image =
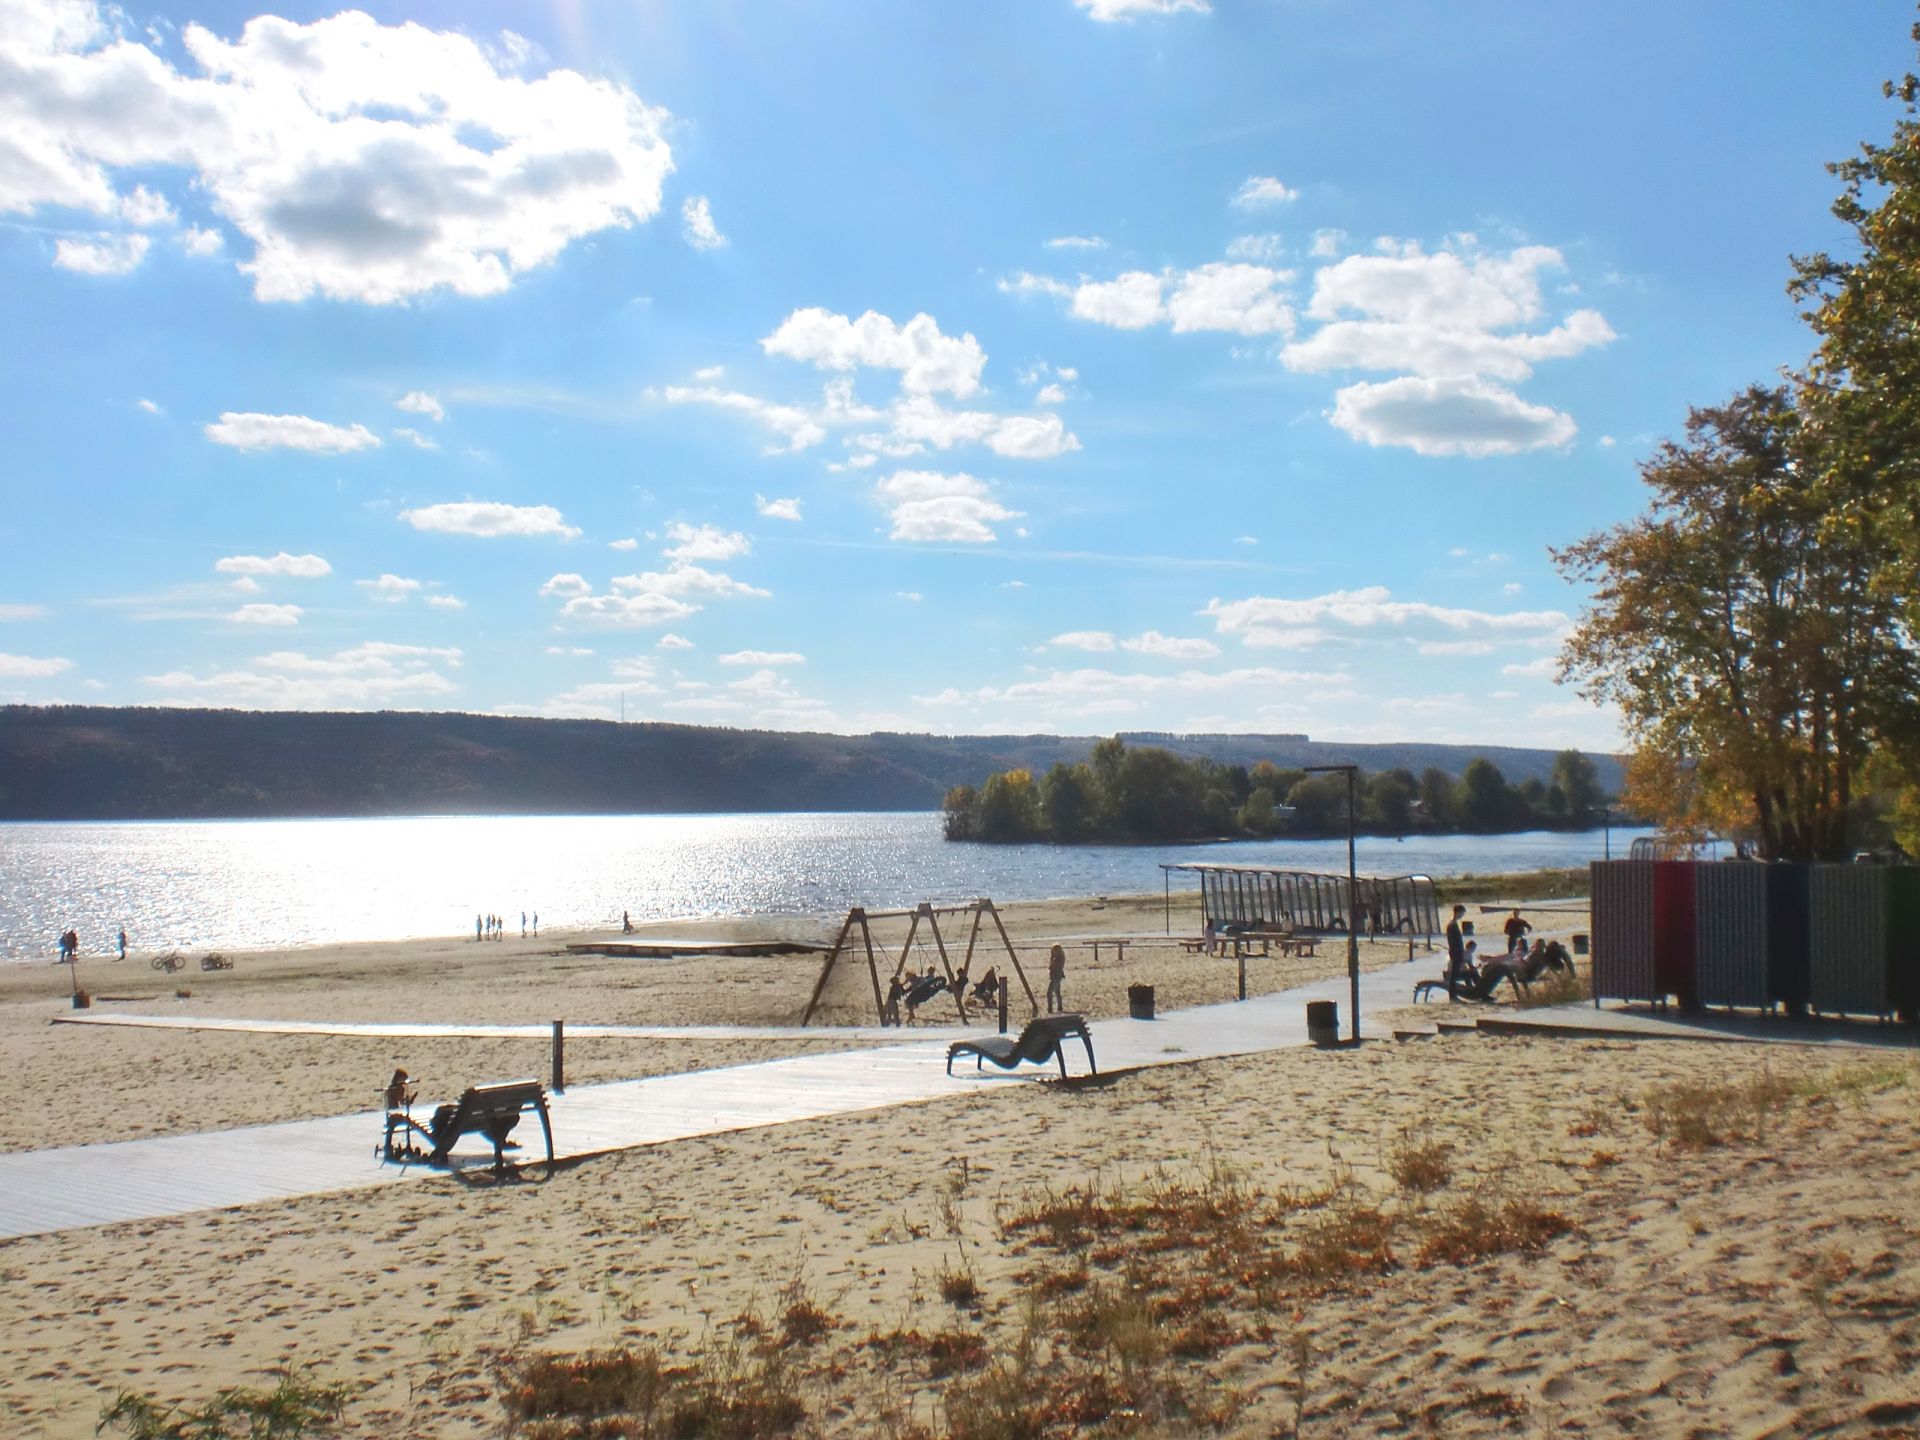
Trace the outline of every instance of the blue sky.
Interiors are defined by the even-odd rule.
[[[1642,508],[1635,463],[1701,405],[1804,358],[1809,337],[1783,294],[1789,254],[1842,244],[1824,164],[1892,127],[1878,84],[1911,64],[1908,9],[1621,3],[1594,7],[1255,0],[1013,0],[1007,3],[613,4],[112,8],[0,0],[0,414],[4,414],[0,700],[289,708],[477,710],[847,731],[1304,731],[1318,738],[1615,746],[1615,721],[1552,682],[1551,657],[1583,597],[1557,577],[1546,551]]]

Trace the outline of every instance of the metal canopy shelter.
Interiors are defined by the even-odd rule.
[[[1356,877],[1350,897],[1348,876],[1249,866],[1201,863],[1163,863],[1170,903],[1170,876],[1175,870],[1199,875],[1204,920],[1218,929],[1289,923],[1299,930],[1344,933],[1348,927],[1347,916],[1358,906],[1365,906],[1366,928],[1373,933],[1422,934],[1430,940],[1440,929],[1434,883],[1430,876]]]

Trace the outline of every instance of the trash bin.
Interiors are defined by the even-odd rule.
[[[1127,991],[1131,1018],[1139,1020],[1153,1020],[1155,1016],[1155,988],[1150,984],[1130,984]]]
[[[1469,920],[1464,920],[1461,926],[1463,936],[1472,938],[1475,934],[1475,925],[1473,921]]]
[[[1589,935],[1581,933],[1577,933],[1572,936],[1573,954],[1583,956],[1589,954]]]
[[[1307,1027],[1309,1040],[1317,1046],[1328,1047],[1338,1045],[1338,1003],[1331,1001],[1314,1001],[1307,1004]]]

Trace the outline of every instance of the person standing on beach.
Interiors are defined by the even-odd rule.
[[[532,934],[537,938],[539,931],[539,918],[537,910],[532,916]]]
[[[118,933],[118,959],[123,960],[127,957],[128,941],[126,931],[123,926]]]
[[[1521,911],[1516,906],[1502,928],[1507,940],[1508,954],[1518,951],[1524,953],[1526,949],[1526,936],[1534,928],[1521,917]]]
[[[1446,981],[1450,1001],[1457,998],[1456,989],[1457,979],[1467,963],[1462,921],[1465,911],[1464,904],[1454,904],[1452,911],[1452,916],[1446,928],[1446,939],[1448,958]]]
[[[1061,944],[1055,942],[1049,951],[1048,964],[1048,981],[1046,995],[1046,1004],[1049,1013],[1061,1013],[1064,1009],[1063,986],[1066,964],[1065,950]]]
[[[527,937],[527,912],[523,910],[520,917],[520,931],[522,939]]]
[[[483,920],[481,915],[476,914],[475,931],[475,939],[478,943],[482,938]]]

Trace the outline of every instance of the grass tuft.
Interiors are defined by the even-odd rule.
[[[337,1433],[351,1390],[347,1384],[316,1381],[304,1370],[288,1369],[271,1390],[238,1387],[222,1390],[198,1407],[183,1409],[159,1404],[148,1396],[123,1390],[103,1410],[96,1432],[115,1426],[132,1440],[217,1440],[226,1436],[258,1437],[262,1440],[307,1440]]]

